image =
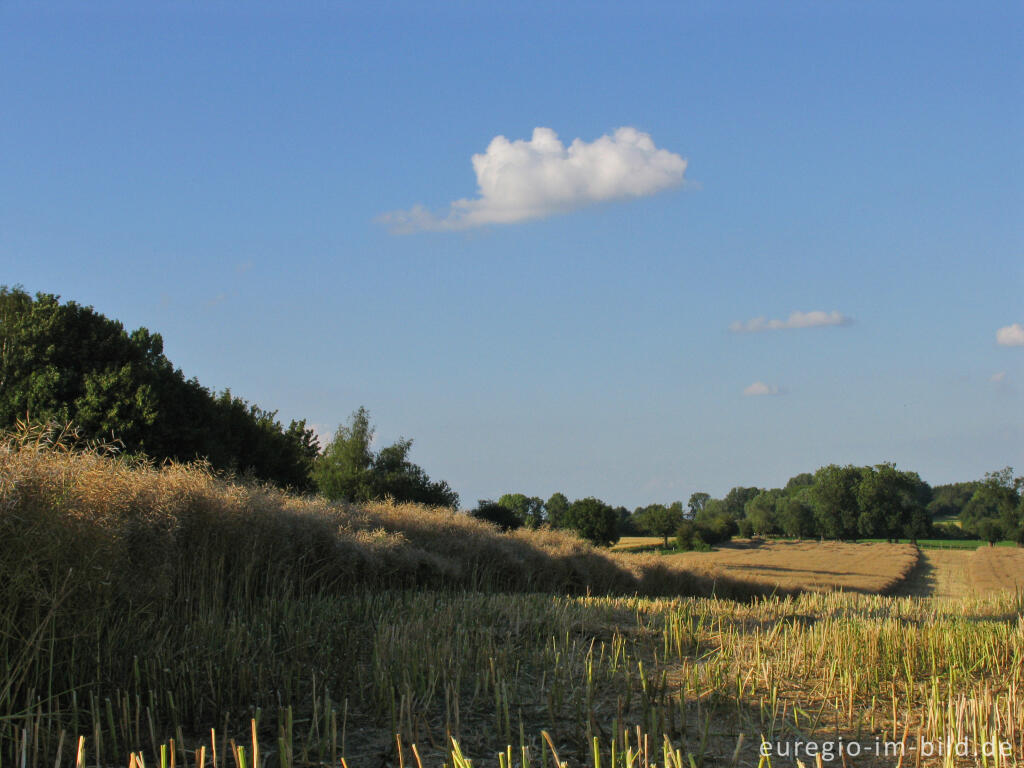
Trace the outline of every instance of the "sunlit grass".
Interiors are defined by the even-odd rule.
[[[565,535],[540,532],[503,536],[483,524],[446,511],[387,504],[349,509],[220,480],[197,467],[154,468],[56,444],[39,432],[8,440],[0,456],[0,765],[21,768],[112,765],[237,768],[315,765],[385,766],[547,766],[559,762],[600,767],[758,765],[761,741],[836,737],[917,742],[1002,740],[1021,755],[1023,725],[1024,625],[1022,597],[1009,592],[949,601],[828,593],[748,599],[762,588],[730,586],[744,602],[715,597],[641,596],[635,592],[699,591],[714,583],[667,567],[664,558],[611,557]]]

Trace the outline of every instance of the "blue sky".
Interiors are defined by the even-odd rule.
[[[412,436],[414,461],[461,492],[464,505],[508,491],[594,495],[630,507],[743,485],[775,486],[824,464],[893,461],[934,483],[973,478],[1008,464],[1024,469],[1024,7],[1019,3],[531,4],[435,3],[31,3],[6,0],[0,11],[0,282],[60,295],[164,336],[166,353],[187,374],[330,432],[361,404],[371,410],[381,444]],[[551,129],[567,149],[540,156],[530,142],[536,127]],[[392,231],[415,205],[429,212],[410,233]],[[468,199],[473,217],[448,218],[452,201]],[[494,171],[479,191],[473,155]]]

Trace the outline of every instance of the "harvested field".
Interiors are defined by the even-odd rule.
[[[974,553],[964,549],[921,549],[918,565],[909,577],[893,591],[893,595],[953,599],[974,595],[968,572],[968,564]]]
[[[1007,589],[1012,591],[1024,590],[1024,549],[986,546],[978,549],[970,555],[967,561],[967,570],[971,588],[980,595]]]
[[[787,589],[818,591],[840,590],[867,593],[890,593],[913,572],[918,560],[918,549],[910,544],[815,542],[755,541],[736,542],[706,553],[694,552],[665,556],[673,565],[685,568]]]
[[[662,537],[644,536],[621,537],[618,542],[610,548],[613,551],[627,551],[644,548],[661,546],[663,542]]]

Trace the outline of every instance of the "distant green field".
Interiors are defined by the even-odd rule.
[[[920,548],[937,549],[962,549],[973,550],[983,546],[987,546],[987,542],[979,540],[960,540],[938,539],[918,539],[917,544]],[[1007,541],[996,542],[995,546],[1006,547],[1016,546],[1015,542]],[[859,542],[866,543],[881,542],[886,540],[878,539],[858,539]],[[900,539],[899,543],[909,543],[910,539]]]

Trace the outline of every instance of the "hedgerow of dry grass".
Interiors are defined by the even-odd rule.
[[[83,450],[39,428],[8,437],[0,448],[0,529],[7,542],[2,565],[8,573],[33,573],[52,589],[73,568],[75,584],[102,585],[120,598],[163,600],[187,586],[201,594],[212,584],[245,584],[248,591],[274,586],[302,591],[342,589],[356,585],[454,587],[495,590],[668,595],[697,594],[744,598],[769,591],[710,573],[695,574],[667,566],[658,558],[620,557],[595,548],[568,533],[546,530],[500,534],[492,525],[453,510],[384,502],[358,506],[332,503],[317,497],[298,497],[269,487],[217,477],[201,464],[154,466],[95,449]]]
[[[352,685],[350,663],[373,637],[374,615],[366,596],[401,588],[495,592],[545,592],[571,594],[719,595],[748,598],[770,590],[669,567],[662,560],[612,556],[566,533],[543,530],[503,534],[489,524],[452,510],[386,502],[356,506],[291,495],[276,489],[217,476],[201,465],[154,466],[47,428],[27,427],[0,440],[0,724],[50,711],[48,722],[76,722],[87,694],[92,708],[100,706],[97,691],[167,692],[168,702],[152,701],[147,709],[197,723],[214,714],[281,698],[288,700],[325,682],[307,679],[314,669],[330,669],[336,686]]]

